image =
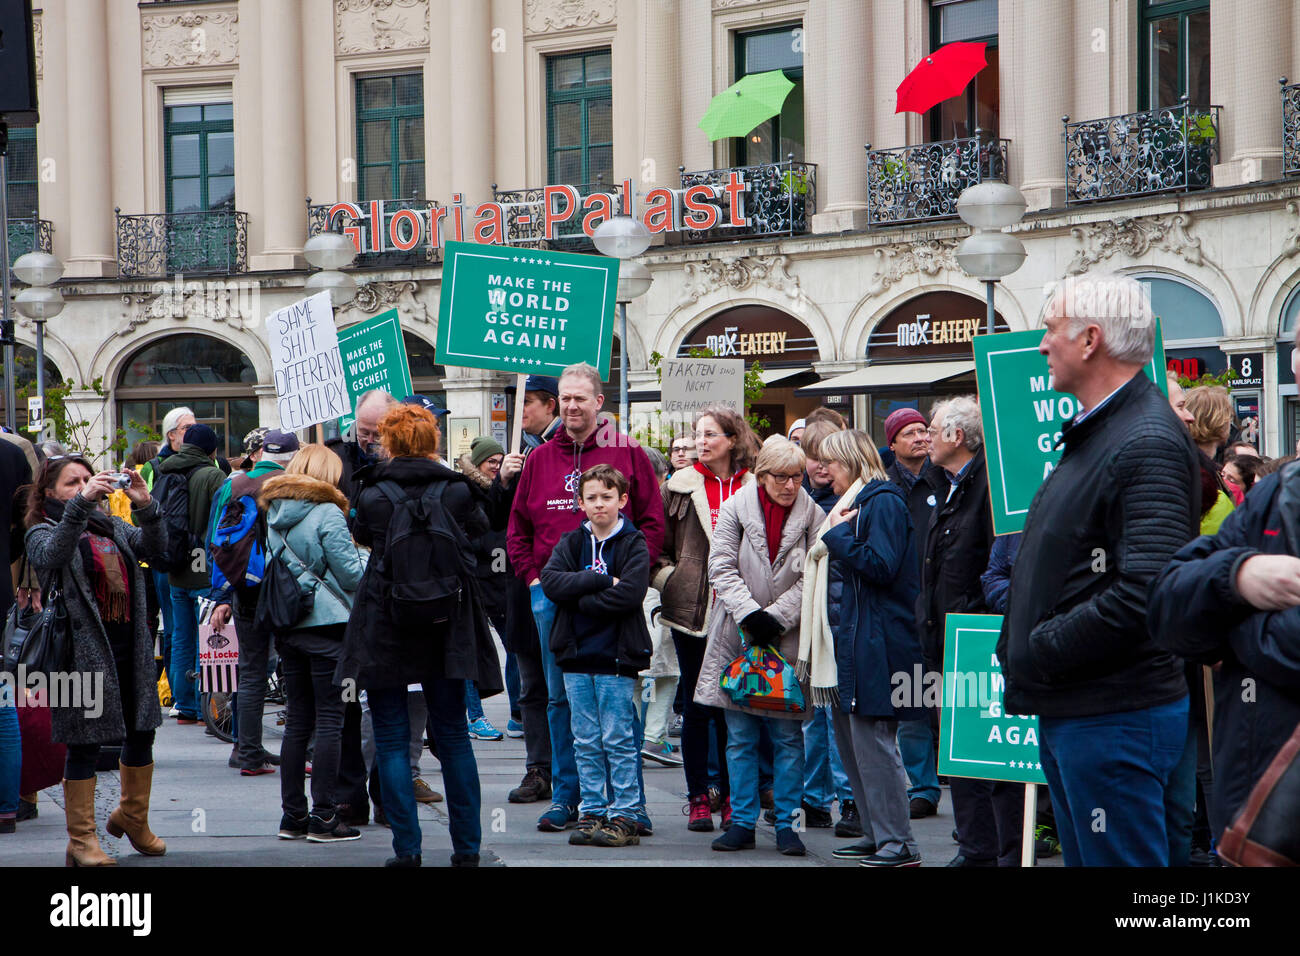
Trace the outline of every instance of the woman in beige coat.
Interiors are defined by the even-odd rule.
[[[792,713],[754,710],[736,705],[718,683],[730,662],[743,653],[746,643],[774,647],[789,662],[792,675],[797,656],[805,556],[825,515],[801,486],[806,458],[797,445],[777,437],[762,448],[755,467],[756,482],[733,495],[721,509],[708,562],[708,577],[718,597],[695,693],[696,703],[724,709],[727,726],[726,760],[731,790],[732,826],[712,844],[714,850],[753,849],[759,809],[758,739],[764,720],[774,748],[776,832],[778,850],[787,855],[803,855],[806,849],[793,829],[794,813],[800,807],[803,791],[804,748],[801,723],[811,712]]]

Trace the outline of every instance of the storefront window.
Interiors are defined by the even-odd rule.
[[[241,450],[243,435],[259,424],[258,401],[253,392],[258,376],[252,362],[237,348],[211,336],[192,333],[182,333],[165,337],[142,348],[124,365],[115,389],[119,426],[127,431],[129,445],[148,436],[148,430],[157,431],[167,411],[182,404],[194,410],[197,421],[211,426],[218,435],[218,455],[233,457]]]
[[[1159,322],[1165,349],[1166,364],[1171,370],[1194,380],[1205,374],[1219,374],[1227,368],[1227,357],[1217,345],[1217,339],[1223,336],[1223,327],[1217,306],[1207,295],[1189,283],[1170,278],[1135,276],[1150,291],[1152,310]]]
[[[15,386],[18,397],[15,412],[15,424],[21,433],[29,423],[28,410],[22,395],[37,396],[36,354],[34,348],[19,343],[15,348]],[[61,371],[46,354],[44,362],[46,387],[61,385],[64,380]],[[4,402],[7,391],[5,386],[2,363],[0,363],[0,422],[4,417]]]
[[[780,113],[760,124],[745,137],[736,139],[737,164],[742,166],[785,161],[791,152],[796,163],[804,160],[804,108],[803,27],[797,23],[773,29],[735,34],[736,81],[752,74],[781,70],[795,85],[784,101]]]
[[[958,96],[947,99],[929,111],[927,126],[932,142],[973,136],[977,129],[990,138],[997,138],[999,104],[998,0],[931,0],[931,50],[953,42],[982,42],[986,44],[986,66]]]
[[[446,395],[443,380],[446,376],[446,369],[435,362],[435,349],[433,345],[403,330],[403,341],[407,354],[409,371],[415,393],[424,395],[443,408],[447,408]],[[394,396],[400,399],[405,396]]]

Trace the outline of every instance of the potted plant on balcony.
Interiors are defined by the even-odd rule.
[[[1206,186],[1210,184],[1217,146],[1217,132],[1212,112],[1193,112],[1189,110],[1184,119],[1185,135],[1188,153],[1187,164],[1189,186]]]

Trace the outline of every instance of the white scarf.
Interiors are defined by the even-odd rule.
[[[831,515],[851,505],[858,494],[865,486],[860,477],[849,488],[832,509],[815,536],[815,542],[808,552],[805,563],[801,612],[800,640],[795,675],[804,682],[811,673],[811,697],[813,706],[824,707],[837,705],[839,683],[834,644],[827,611],[829,571],[829,551],[822,538],[830,526]]]

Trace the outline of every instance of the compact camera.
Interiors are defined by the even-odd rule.
[[[111,482],[117,487],[124,490],[130,487],[132,482],[131,475],[126,473],[117,473],[109,477]]]

